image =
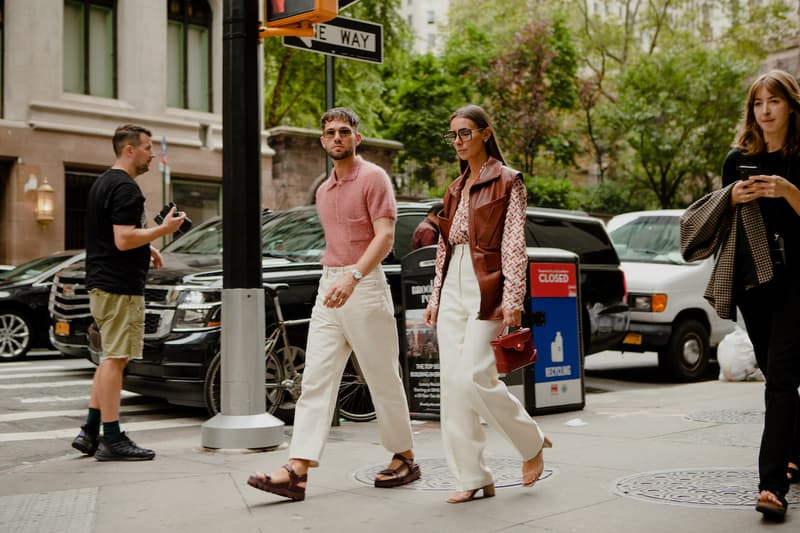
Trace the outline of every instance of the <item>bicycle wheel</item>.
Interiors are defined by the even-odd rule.
[[[340,384],[338,396],[339,414],[346,419],[352,421],[361,422],[374,420],[376,416],[375,410],[368,387],[359,367],[354,355],[352,352],[345,368]]]
[[[265,356],[265,378],[266,412],[273,414],[281,404],[284,393],[284,370],[273,352],[268,349]],[[209,414],[213,416],[219,413],[221,408],[221,355],[219,351],[212,360],[207,371],[204,386],[205,405]]]

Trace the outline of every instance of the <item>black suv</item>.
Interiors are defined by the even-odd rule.
[[[221,343],[222,221],[218,218],[202,224],[163,249],[165,268],[149,272],[145,289],[146,309],[145,342],[143,360],[129,363],[124,378],[124,389],[142,394],[162,398],[174,404],[208,407],[205,391],[208,369],[219,352]],[[583,344],[587,354],[611,348],[623,338],[627,330],[629,314],[624,302],[625,283],[617,255],[601,221],[581,213],[556,210],[528,208],[525,238],[529,247],[563,248],[579,254],[582,304]],[[310,317],[321,271],[320,258],[325,246],[324,236],[314,206],[306,206],[266,214],[262,217],[263,279],[264,284],[286,283],[290,287],[279,295],[284,320],[298,320]],[[52,319],[51,342],[61,351],[72,354],[87,354],[87,328],[91,322],[83,263],[59,273],[52,287],[50,310]],[[400,259],[409,252],[412,233],[429,208],[427,204],[399,202],[394,251],[382,264],[390,284],[398,318],[403,317]],[[305,347],[306,327],[297,326],[289,332],[292,347]],[[268,333],[275,329],[276,319],[271,298],[267,298],[266,320]],[[294,367],[302,369],[301,348],[292,353]]]

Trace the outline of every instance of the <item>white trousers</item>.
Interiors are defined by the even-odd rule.
[[[437,323],[441,379],[441,423],[444,451],[458,491],[471,490],[493,483],[492,474],[482,459],[487,438],[480,422],[481,417],[517,449],[523,460],[528,460],[536,456],[542,448],[544,437],[538,425],[528,414],[517,398],[510,393],[503,382],[499,381],[490,340],[497,336],[502,320],[477,320],[477,314],[480,303],[480,291],[467,245],[458,245],[454,248],[441,291]]]
[[[392,454],[412,449],[412,434],[406,395],[399,373],[399,343],[391,292],[382,269],[377,267],[360,281],[346,303],[340,308],[326,308],[322,302],[327,290],[338,276],[348,274],[355,267],[324,267],[310,322],[301,394],[295,409],[294,426],[290,448],[289,458],[310,460],[310,466],[318,466],[330,429],[342,374],[351,352],[355,354],[368,386],[375,409],[384,447]]]

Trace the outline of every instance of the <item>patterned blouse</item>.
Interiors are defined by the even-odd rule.
[[[524,232],[527,200],[527,193],[522,179],[516,179],[510,195],[501,244],[501,253],[502,271],[504,278],[502,307],[513,310],[523,310],[525,291],[527,256]],[[465,187],[457,209],[454,215],[449,237],[450,245],[469,244],[469,190]],[[438,309],[441,289],[444,275],[443,271],[446,249],[443,235],[439,235],[434,282],[428,307],[434,310]]]

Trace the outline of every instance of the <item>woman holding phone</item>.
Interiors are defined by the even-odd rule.
[[[800,161],[800,87],[792,74],[779,70],[772,70],[757,78],[749,89],[739,134],[723,166],[723,188],[730,186],[730,205],[736,210],[734,234],[735,240],[733,284],[733,301],[738,307],[753,345],[758,365],[766,377],[765,402],[765,420],[759,455],[759,496],[756,509],[767,517],[779,520],[784,517],[787,507],[785,496],[791,482],[797,482],[800,459],[800,314],[797,307],[800,296]],[[755,202],[766,232],[769,257],[753,254],[756,247],[750,238],[752,217],[740,216],[742,206]],[[759,270],[761,259],[772,264],[773,277],[766,283]]]

